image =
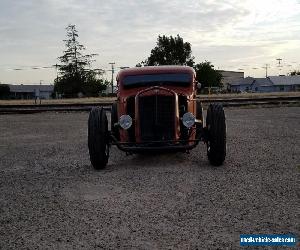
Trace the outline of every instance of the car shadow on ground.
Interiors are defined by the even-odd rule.
[[[110,156],[108,163],[104,171],[115,171],[127,169],[133,169],[156,168],[174,168],[179,166],[181,168],[202,168],[211,167],[206,157],[206,153],[201,147],[201,150],[198,147],[188,153],[182,152],[167,152],[151,153],[135,154],[126,156],[126,153],[122,152],[117,149],[113,149]],[[200,153],[199,151],[204,151]]]

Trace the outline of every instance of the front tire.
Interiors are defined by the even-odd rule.
[[[89,115],[88,126],[88,145],[91,163],[95,169],[104,169],[107,164],[109,156],[109,143],[108,124],[107,117],[103,108],[96,107],[92,109]]]
[[[207,112],[206,123],[208,135],[207,148],[207,155],[209,160],[212,165],[217,166],[222,165],[225,159],[226,155],[226,126],[225,115],[223,107],[221,104],[210,104]]]

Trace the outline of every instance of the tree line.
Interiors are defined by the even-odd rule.
[[[79,35],[75,25],[68,25],[66,28],[66,39],[64,40],[65,48],[63,55],[58,58],[59,64],[54,65],[57,67],[57,76],[54,82],[54,92],[66,98],[70,97],[87,96],[97,96],[106,89],[109,83],[103,76],[104,70],[91,68],[97,54],[86,54],[84,53],[86,49],[78,40]],[[136,65],[137,67],[167,65],[186,65],[194,68],[197,77],[197,81],[201,83],[202,88],[218,87],[222,87],[221,81],[222,77],[221,73],[214,69],[214,65],[208,61],[197,63],[195,63],[195,59],[192,53],[191,43],[183,41],[183,38],[178,35],[174,37],[172,36],[159,35],[157,39],[156,46],[152,49],[148,58]],[[4,98],[9,96],[9,86],[4,84],[0,84],[0,98]],[[289,74],[292,75],[300,75],[300,71],[294,71]]]
[[[222,77],[221,73],[214,69],[214,65],[207,61],[196,64],[194,60],[194,56],[192,56],[192,51],[190,42],[184,42],[182,37],[178,35],[174,37],[172,36],[169,37],[164,35],[162,36],[158,35],[156,46],[152,49],[149,57],[144,61],[143,61],[135,66],[139,67],[146,66],[171,65],[183,65],[193,67],[196,72],[197,81],[201,83],[202,88],[217,87],[222,87],[221,81]]]
[[[99,96],[100,93],[107,88],[109,82],[103,78],[103,71],[99,69],[93,69],[92,65],[97,54],[85,54],[84,52],[86,49],[78,40],[79,35],[75,25],[68,25],[66,28],[66,39],[64,40],[66,49],[63,51],[63,55],[58,58],[60,63],[56,65],[58,70],[58,75],[54,82],[54,91],[64,97],[77,97],[79,94],[85,96]],[[148,58],[136,65],[137,67],[167,65],[184,65],[193,67],[196,73],[197,81],[201,83],[202,88],[218,87],[222,87],[222,74],[215,70],[214,66],[211,62],[207,61],[199,63],[195,63],[195,59],[192,53],[192,45],[188,42],[184,42],[183,38],[178,35],[174,37],[172,36],[159,35],[157,39],[156,46],[152,49]],[[291,73],[291,75],[300,74],[296,71]]]
[[[98,96],[101,91],[105,90],[109,83],[108,81],[103,79],[103,71],[96,69],[92,69],[92,63],[94,62],[94,58],[98,54],[84,54],[85,48],[78,40],[78,32],[75,25],[70,25],[66,28],[67,34],[66,33],[67,38],[64,40],[66,49],[64,50],[63,55],[58,58],[60,63],[56,65],[58,70],[58,75],[54,82],[54,91],[64,97],[76,97],[80,93],[85,96]],[[192,56],[191,43],[183,41],[183,38],[178,35],[174,37],[172,36],[158,35],[156,46],[152,49],[149,57],[144,61],[136,65],[137,67],[167,65],[184,65],[192,67],[195,69],[197,76],[197,80],[202,84],[202,88],[209,87],[221,87],[221,82],[222,76],[219,72],[215,70],[213,65],[207,61],[196,64],[194,56]]]

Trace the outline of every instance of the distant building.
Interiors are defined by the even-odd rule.
[[[300,75],[296,75],[292,76],[271,76],[269,77],[272,82],[273,82],[275,91],[279,92],[284,91],[284,92],[291,91],[300,91]]]
[[[223,89],[227,90],[228,89],[230,84],[234,82],[239,80],[244,79],[244,72],[234,71],[216,70],[223,75],[221,76],[223,77],[221,81],[223,85]]]
[[[44,99],[50,99],[52,94],[54,90],[54,86],[52,85],[42,85],[38,84],[34,85],[22,85],[24,84],[19,85],[15,85],[9,84],[11,94],[11,98],[20,99],[33,99],[37,98]]]
[[[228,84],[228,89],[232,92],[247,92],[251,90],[252,89],[253,81],[254,83],[254,78],[250,77],[245,77],[247,78],[243,78],[237,79],[229,83]]]
[[[229,90],[232,92],[268,92],[283,92],[296,91],[300,91],[300,78],[299,74],[294,76],[272,76],[265,78],[256,78],[248,77],[241,79],[239,79],[229,84]]]
[[[274,85],[272,81],[268,78],[254,78],[253,85],[251,87],[251,91],[254,92],[260,92],[264,93],[269,92],[275,92],[274,87]]]

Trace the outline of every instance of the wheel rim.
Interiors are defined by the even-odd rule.
[[[106,143],[105,152],[106,157],[108,158],[109,156],[109,145],[110,144]]]
[[[209,154],[211,149],[210,146],[210,141],[207,141],[207,153]]]
[[[207,127],[207,132],[208,136],[207,145],[207,153],[209,154],[211,150],[210,143],[210,139],[209,141],[210,137],[210,125],[208,122]]]

